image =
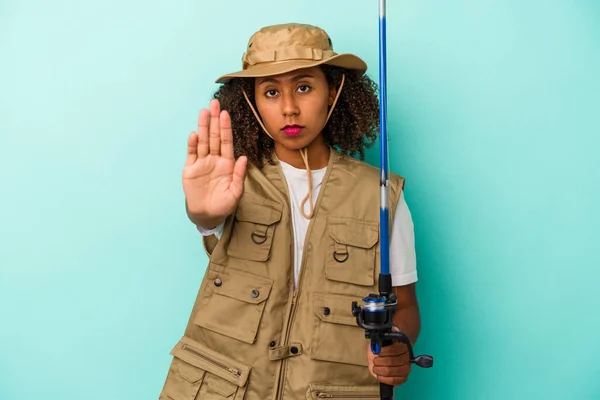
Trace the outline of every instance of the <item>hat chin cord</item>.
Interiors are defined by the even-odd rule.
[[[308,161],[308,151],[306,147],[299,149],[299,150],[305,165],[307,172],[309,186],[307,195],[304,198],[300,206],[300,210],[303,216],[308,219],[312,218],[314,212],[313,203],[313,186],[312,175]],[[341,93],[345,80],[345,74],[343,74],[341,82],[332,105],[330,109],[326,120],[321,129],[322,132],[332,114],[333,111]],[[274,140],[273,136],[269,133],[251,102],[245,90],[242,90],[244,96],[254,115],[266,134]],[[305,213],[304,209],[305,203],[309,200],[309,214]]]

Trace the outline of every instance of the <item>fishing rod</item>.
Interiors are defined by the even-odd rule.
[[[389,215],[388,204],[389,182],[387,119],[387,85],[386,22],[386,0],[379,0],[379,70],[380,82],[379,86],[380,94],[380,223],[380,255],[379,294],[371,294],[363,299],[363,307],[358,306],[357,302],[352,302],[352,312],[356,319],[358,325],[365,329],[365,337],[370,340],[371,351],[376,355],[380,353],[382,348],[391,345],[396,341],[406,344],[408,349],[410,362],[424,368],[429,368],[433,366],[433,357],[426,355],[414,356],[413,349],[409,338],[402,332],[392,330],[394,323],[393,319],[397,308],[397,298],[392,289],[392,282],[389,270]],[[380,394],[381,400],[393,400],[393,386],[380,383]]]

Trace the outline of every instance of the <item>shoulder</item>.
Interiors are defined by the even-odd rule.
[[[336,152],[334,162],[339,165],[339,167],[348,173],[359,173],[366,176],[371,176],[377,179],[379,175],[379,168],[364,161],[342,153]]]
[[[336,161],[344,171],[353,176],[355,176],[364,183],[369,182],[373,182],[378,186],[380,186],[380,182],[381,170],[379,166],[375,166],[362,160],[349,156],[338,153]],[[388,175],[389,181],[391,188],[394,192],[401,192],[405,183],[405,178],[397,173],[389,172]]]

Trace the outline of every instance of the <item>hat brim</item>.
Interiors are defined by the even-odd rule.
[[[250,69],[224,75],[217,79],[215,83],[224,83],[233,78],[252,78],[278,75],[300,69],[312,67],[325,64],[359,71],[363,73],[367,71],[367,65],[362,59],[352,54],[339,54],[326,59],[314,61],[312,60],[290,60],[282,61],[255,66]]]

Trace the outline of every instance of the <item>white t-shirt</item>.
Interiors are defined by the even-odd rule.
[[[411,215],[402,191],[397,207],[390,237],[390,251],[389,255],[390,265],[390,274],[392,278],[392,286],[400,286],[409,284],[417,281],[416,259],[414,241],[414,227]],[[292,220],[295,243],[294,273],[296,282],[298,281],[305,238],[310,220],[306,219],[300,212],[300,206],[308,191],[308,178],[306,170],[296,168],[280,160],[283,172],[288,184],[291,200]],[[327,167],[312,171],[313,189],[313,207],[317,199]],[[206,236],[214,234],[220,239],[224,223],[213,229],[206,229],[198,227],[199,232]],[[310,212],[307,201],[305,205],[305,213]]]

